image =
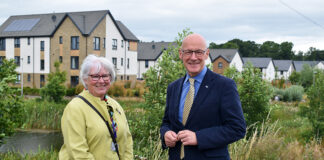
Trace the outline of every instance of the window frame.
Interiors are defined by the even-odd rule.
[[[40,51],[44,51],[45,45],[45,41],[40,41]]]
[[[117,58],[116,57],[112,57],[112,62],[115,68],[117,68]]]
[[[218,69],[223,69],[223,63],[222,62],[218,62]]]
[[[148,68],[149,66],[149,61],[147,60],[145,60],[145,68]]]
[[[112,39],[112,48],[113,50],[117,50],[118,46],[117,48],[118,43],[117,39]]]
[[[94,37],[93,40],[93,50],[100,50],[100,37]]]
[[[0,50],[5,51],[6,49],[6,39],[4,38],[0,38]]]
[[[71,47],[70,45],[71,50],[79,50],[79,36],[71,36]]]
[[[18,37],[19,38],[14,38],[14,48],[20,48],[20,38]]]
[[[79,56],[71,56],[70,61],[70,69],[76,70],[79,69]]]
[[[43,71],[45,70],[45,61],[46,60],[42,59],[40,61],[40,70]]]
[[[14,56],[15,64],[18,66],[20,66],[20,56]]]

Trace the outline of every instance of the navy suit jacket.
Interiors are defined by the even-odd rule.
[[[165,112],[160,130],[163,148],[167,148],[164,139],[164,135],[167,131],[171,130],[177,133],[182,130],[188,129],[195,132],[197,137],[198,145],[194,146],[185,146],[185,160],[221,159],[230,159],[227,145],[244,137],[246,130],[246,126],[240,101],[235,82],[233,80],[217,74],[208,69],[198,91],[193,103],[185,126],[178,120],[179,106],[183,83],[185,76],[169,84],[167,91],[167,96]],[[176,160],[180,159],[180,151],[181,143],[179,140],[174,147],[169,148],[169,160]]]

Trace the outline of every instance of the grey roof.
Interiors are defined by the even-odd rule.
[[[56,29],[56,25],[57,27],[62,21],[66,15],[65,13],[55,13],[51,14],[48,14],[30,15],[10,16],[0,27],[0,37],[15,37],[34,36],[48,36],[52,34],[53,34]],[[12,31],[8,31],[8,28],[14,24],[15,22],[25,20],[30,20],[33,19],[39,19],[35,25],[29,30]],[[52,17],[56,17],[54,22],[52,18]],[[24,25],[25,24],[20,24],[22,25]],[[15,24],[18,25],[20,25],[19,24]],[[15,26],[18,27],[20,26]]]
[[[1,26],[0,29],[0,37],[29,37],[48,36],[52,36],[56,30],[66,17],[69,17],[83,35],[86,36],[90,35],[91,33],[104,18],[108,14],[112,19],[115,24],[125,40],[138,40],[121,22],[117,23],[114,19],[109,10],[101,10],[99,11],[72,12],[60,13],[43,14],[25,15],[10,16]],[[26,21],[30,21],[33,19],[39,19],[39,21],[29,30],[12,31],[8,31],[7,27],[12,28],[12,25],[17,25],[22,23],[15,23],[17,22]],[[21,26],[15,26],[19,28]]]
[[[176,46],[176,43],[172,42],[139,42],[138,45],[138,60],[149,60],[153,61],[157,60],[160,55],[162,54],[163,50],[166,50],[168,48],[169,44]]]
[[[293,65],[292,60],[273,60],[274,65],[278,72],[279,71],[288,71],[291,65]]]
[[[260,57],[244,57],[242,58],[243,60],[244,66],[248,63],[246,62],[250,62],[254,67],[261,68],[267,68],[269,63],[272,61],[272,58]]]
[[[233,59],[236,53],[238,53],[238,50],[236,49],[210,49],[210,53],[209,55],[211,59],[212,62],[214,62],[217,58],[222,57],[228,62],[230,63]]]
[[[77,12],[68,12],[67,14],[78,28],[83,35],[89,35],[97,26],[106,15],[106,14],[110,14],[109,10],[102,10],[100,11],[95,11]]]
[[[124,36],[125,40],[135,41],[139,41],[137,37],[120,21],[116,20],[117,25],[121,31],[121,32]]]
[[[296,72],[300,72],[303,68],[304,64],[308,64],[311,68],[312,67],[316,66],[319,62],[320,61],[293,61],[296,71]]]

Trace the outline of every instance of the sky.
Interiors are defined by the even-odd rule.
[[[294,50],[297,54],[299,50],[305,52],[311,47],[318,49],[324,50],[324,0],[27,0],[1,0],[0,7],[0,24],[13,15],[20,15],[71,12],[82,11],[109,10],[115,19],[123,22],[134,34],[139,40],[144,42],[159,41],[173,41],[184,29],[189,28],[192,32],[200,34],[206,38],[207,43],[213,43],[220,44],[236,38],[246,41],[250,40],[260,44],[266,41],[273,41],[277,43],[281,43],[286,41],[294,43]]]

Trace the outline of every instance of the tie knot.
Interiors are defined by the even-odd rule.
[[[195,79],[191,78],[189,78],[190,85],[194,85],[194,83]]]

